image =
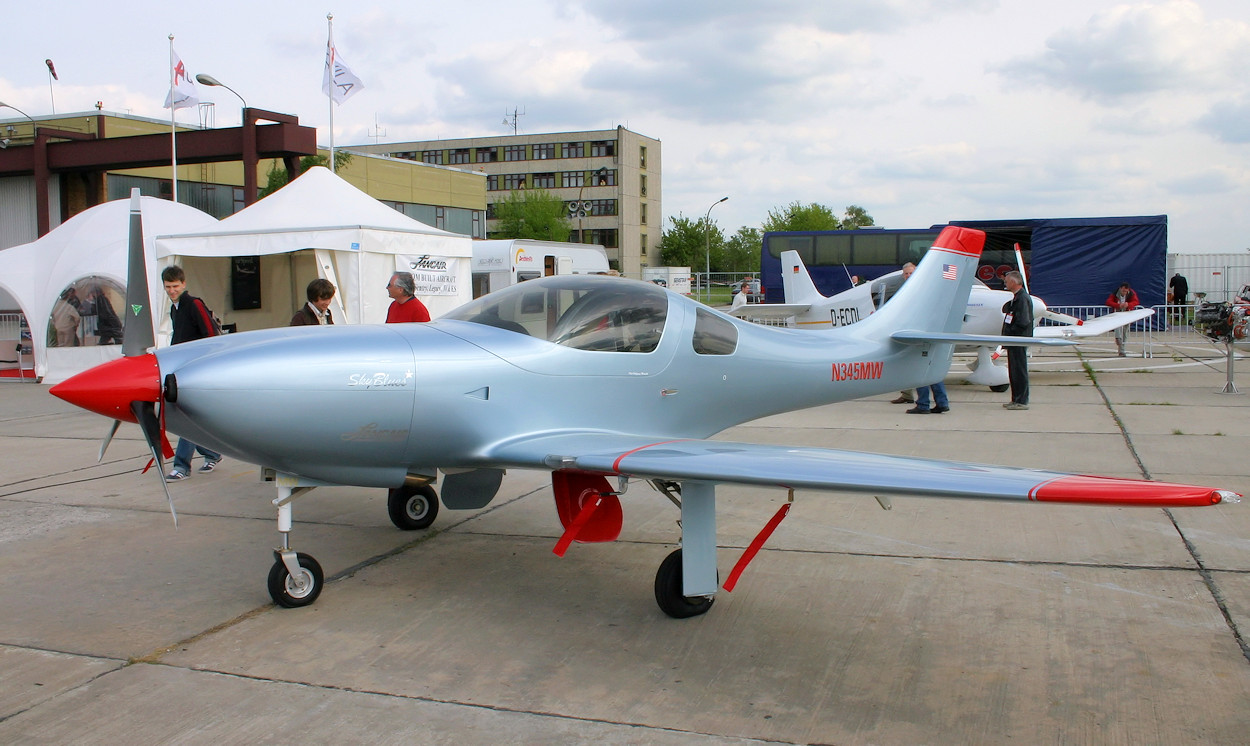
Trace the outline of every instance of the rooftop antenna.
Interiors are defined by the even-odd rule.
[[[375,146],[381,138],[386,136],[386,131],[380,128],[376,111],[375,113],[375,122],[373,131],[369,136],[375,140]]]
[[[518,117],[526,115],[526,111],[519,111],[515,106],[510,118],[508,113],[506,111],[502,124],[505,126],[511,126],[514,135],[516,135],[518,131]]]

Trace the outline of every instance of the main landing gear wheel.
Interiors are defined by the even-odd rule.
[[[1010,384],[1001,384],[999,385],[993,385],[989,387],[991,391],[997,393],[1001,393],[1006,391],[1010,388]]]
[[[715,597],[689,597],[682,595],[683,586],[682,549],[677,549],[667,556],[657,571],[654,588],[656,601],[662,611],[669,616],[677,619],[693,617],[706,613],[711,607]]]
[[[300,577],[293,578],[279,555],[275,551],[276,561],[268,576],[268,590],[275,604],[288,608],[295,608],[310,605],[316,600],[322,590],[324,578],[322,568],[314,558],[303,553],[297,553],[297,561],[300,566]]]
[[[388,490],[388,513],[394,525],[402,530],[415,530],[428,528],[434,521],[439,511],[439,500],[434,488],[427,484],[414,487],[407,486]]]

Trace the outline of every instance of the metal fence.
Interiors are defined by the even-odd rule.
[[[1154,315],[1129,325],[1126,340],[1126,348],[1133,356],[1154,357],[1156,344],[1188,348],[1187,353],[1199,357],[1221,357],[1225,355],[1224,348],[1193,329],[1192,323],[1197,304],[1175,305],[1153,305]],[[1091,306],[1048,306],[1049,310],[1087,320],[1110,314],[1112,309],[1104,305]],[[1109,345],[1113,345],[1111,332],[1105,335]],[[1086,339],[1093,343],[1098,337]],[[1042,325],[1049,325],[1054,323],[1043,321]]]

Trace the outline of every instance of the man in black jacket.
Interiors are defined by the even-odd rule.
[[[170,314],[173,328],[171,344],[177,344],[216,335],[216,328],[210,312],[202,300],[189,294],[186,290],[186,280],[184,270],[179,266],[173,265],[161,271],[164,288],[172,303]],[[180,438],[177,445],[172,469],[166,477],[166,481],[180,481],[188,478],[190,473],[190,463],[194,452],[198,451],[204,460],[198,472],[205,473],[212,472],[222,459],[222,455],[196,444],[185,438]]]
[[[1024,290],[1022,276],[1018,271],[1007,272],[1004,278],[1005,288],[1014,295],[1003,307],[1004,319],[1002,334],[1008,336],[1033,337],[1033,314],[1032,297]],[[1007,410],[1028,410],[1029,392],[1027,357],[1027,346],[1006,346],[1008,354],[1008,368],[1011,391],[1011,401],[1003,405]]]
[[[319,278],[310,282],[306,289],[307,303],[292,316],[289,326],[304,325],[334,325],[332,314],[329,307],[337,290],[329,280]]]

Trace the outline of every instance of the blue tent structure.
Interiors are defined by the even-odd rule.
[[[976,228],[987,232],[986,257],[1011,251],[1014,244],[1019,241],[1030,268],[1029,277],[1030,292],[1054,306],[1100,305],[1121,282],[1128,281],[1144,306],[1162,305],[1166,298],[1167,215],[1152,216],[966,221],[951,221],[951,225]],[[1014,259],[1008,262],[1014,268]]]

